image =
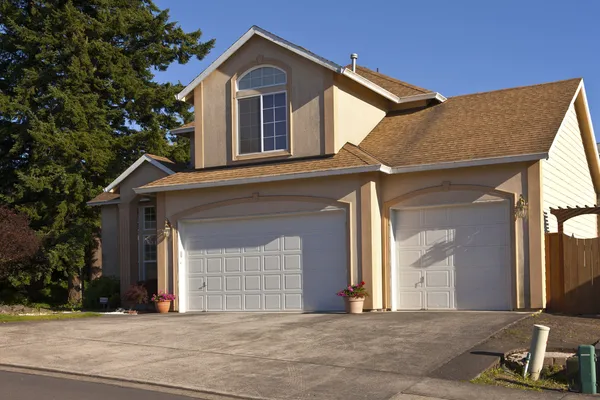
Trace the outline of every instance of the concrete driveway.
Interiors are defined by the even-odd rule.
[[[387,399],[417,382],[419,376],[424,376],[485,339],[493,333],[524,316],[518,313],[490,312],[417,312],[413,313],[369,313],[361,315],[331,314],[187,314],[120,316],[105,316],[93,319],[0,325],[0,363],[157,383],[198,390],[261,398],[357,398],[357,392],[369,399]]]

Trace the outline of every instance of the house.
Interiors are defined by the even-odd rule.
[[[122,289],[139,280],[154,281],[158,289],[172,291],[179,297],[173,308],[178,311],[316,311],[341,310],[344,304],[334,293],[349,283],[364,280],[371,295],[364,304],[367,309],[457,309],[490,310],[538,309],[545,307],[545,231],[557,230],[549,207],[595,204],[600,190],[599,160],[582,79],[578,79],[451,97],[401,81],[358,65],[354,54],[350,67],[336,64],[258,27],[253,27],[176,96],[194,106],[195,121],[172,132],[191,139],[191,165],[184,171],[167,159],[145,154],[88,204],[101,207],[104,272],[120,276]],[[589,214],[568,222],[565,233],[585,237],[598,236],[597,217]]]

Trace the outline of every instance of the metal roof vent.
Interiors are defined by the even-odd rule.
[[[358,54],[356,53],[352,53],[350,56],[352,64],[352,72],[356,72],[356,65],[358,57]]]

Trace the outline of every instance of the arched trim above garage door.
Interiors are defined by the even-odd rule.
[[[482,193],[501,198],[508,201],[510,209],[510,214],[514,216],[514,209],[518,194],[483,185],[453,184],[444,181],[441,185],[419,189],[396,197],[383,203],[382,236],[384,243],[382,269],[384,288],[384,308],[391,308],[391,271],[392,267],[390,253],[392,247],[390,231],[391,223],[391,211],[394,207],[398,207],[409,200],[419,196],[435,193],[453,191],[469,191]],[[513,222],[510,226],[511,256],[512,273],[513,277],[512,282],[512,297],[515,308],[522,308],[519,299],[516,295],[516,290],[519,284],[517,270],[517,256],[516,252],[517,248],[517,224]]]

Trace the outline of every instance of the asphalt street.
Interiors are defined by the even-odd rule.
[[[109,399],[114,400],[193,400],[190,397],[165,393],[99,383],[37,375],[0,371],[0,399],[5,400],[103,400]]]

